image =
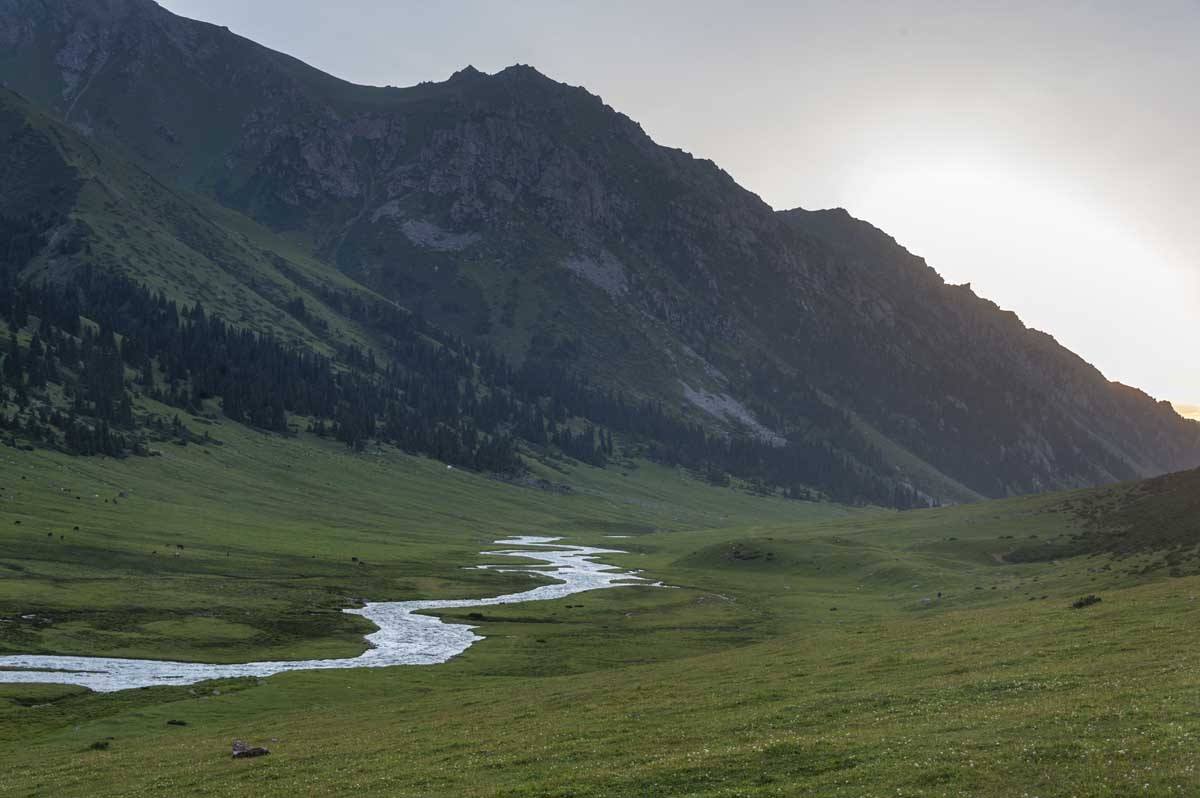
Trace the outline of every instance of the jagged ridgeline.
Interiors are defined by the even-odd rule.
[[[1136,389],[1114,383],[1085,361],[964,286],[952,286],[888,235],[843,211],[774,210],[712,163],[653,142],[638,125],[584,89],[557,83],[525,65],[488,75],[467,67],[445,81],[404,88],[355,86],[219,28],[173,15],[149,0],[0,0],[0,79],[25,99],[0,90],[0,212],[8,221],[16,285],[76,291],[86,317],[100,324],[79,281],[123,279],[121,291],[148,291],[136,308],[174,307],[180,335],[217,329],[222,360],[167,373],[132,307],[112,311],[105,323],[116,340],[144,337],[156,384],[135,386],[134,415],[170,406],[226,415],[266,429],[313,428],[360,445],[373,438],[458,463],[519,468],[522,457],[564,453],[592,463],[638,454],[687,465],[721,483],[730,473],[770,490],[899,505],[977,499],[1135,479],[1200,465],[1200,427]],[[297,371],[314,384],[287,387]]]

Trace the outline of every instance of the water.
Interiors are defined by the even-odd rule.
[[[422,610],[480,607],[564,598],[578,592],[638,584],[660,586],[639,576],[595,561],[598,555],[623,553],[618,550],[557,544],[558,538],[522,536],[496,541],[497,545],[524,547],[485,552],[485,556],[517,557],[542,561],[543,565],[475,566],[504,572],[537,574],[561,581],[517,593],[481,599],[432,600],[368,603],[363,607],[343,611],[365,617],[379,628],[365,637],[371,648],[353,658],[214,664],[99,657],[24,655],[0,656],[0,682],[72,684],[103,692],[164,685],[181,686],[212,679],[268,676],[287,671],[439,664],[447,661],[483,638],[470,625],[446,623],[436,617],[417,613]]]

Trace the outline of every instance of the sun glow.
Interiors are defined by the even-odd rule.
[[[1050,181],[1051,167],[1036,171],[984,154],[960,156],[931,152],[864,163],[855,173],[850,192],[860,203],[848,210],[896,236],[899,242],[923,257],[951,283],[971,282],[976,292],[1019,314],[1027,325],[1049,332],[1117,381],[1182,393],[1184,382],[1168,348],[1146,347],[1145,340],[1175,341],[1190,335],[1200,289],[1193,278],[1145,234],[1104,212],[1100,203],[1076,187]]]

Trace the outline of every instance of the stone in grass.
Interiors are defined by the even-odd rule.
[[[267,755],[271,752],[263,747],[254,747],[248,746],[243,740],[234,740],[232,744],[232,758],[251,758]]]
[[[189,725],[186,721],[174,719],[169,719],[171,720],[166,721],[166,725],[183,727]]]

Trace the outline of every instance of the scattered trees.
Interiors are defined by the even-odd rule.
[[[728,484],[731,474],[764,494],[782,488],[784,495],[814,499],[813,487],[834,500],[908,507],[924,504],[921,496],[903,482],[885,476],[884,459],[844,415],[812,394],[796,394],[790,400],[810,433],[793,432],[784,443],[712,432],[665,409],[661,402],[631,397],[593,383],[574,370],[561,342],[539,341],[519,369],[485,345],[473,344],[426,324],[420,317],[384,300],[295,279],[327,307],[360,324],[373,338],[371,349],[334,339],[335,356],[229,323],[201,304],[182,305],[125,277],[87,267],[54,283],[16,279],[17,271],[42,240],[32,229],[46,220],[0,220],[0,319],[9,328],[0,365],[0,428],[13,443],[18,438],[82,455],[145,453],[146,435],[168,435],[184,443],[195,438],[178,416],[168,425],[160,417],[134,412],[139,394],[193,415],[217,405],[230,420],[280,434],[291,434],[295,416],[308,417],[308,431],[362,451],[374,440],[474,470],[511,473],[523,470],[519,441],[530,451],[553,451],[601,467],[617,455],[616,433],[630,450],[664,463],[689,468],[715,484]],[[287,310],[309,328],[327,332],[327,326],[301,298],[287,302]],[[774,380],[763,366],[754,379]]]

